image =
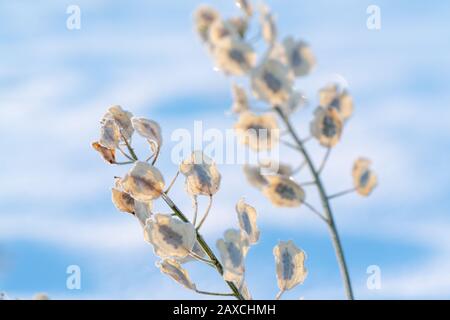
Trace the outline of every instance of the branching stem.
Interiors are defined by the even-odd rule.
[[[192,257],[203,262],[208,263],[206,264],[213,266],[211,267],[215,267],[213,262],[210,260],[204,258],[198,255],[194,252],[193,253],[192,251],[188,254]]]
[[[318,170],[317,171],[318,175],[320,175],[325,167],[325,166],[330,155],[332,149],[330,148],[332,147],[328,147],[325,154],[321,164],[320,165]]]
[[[223,267],[217,258],[212,250],[198,231],[196,231],[197,240],[199,244],[205,252],[214,265],[219,274],[223,277]],[[166,193],[162,193],[161,197],[172,210],[177,217],[184,222],[189,222],[189,221],[179,208],[178,208]],[[245,300],[239,290],[234,283],[230,281],[226,281],[227,284],[233,292],[232,296],[236,297],[239,300]]]
[[[328,224],[329,222],[327,218],[323,216],[323,214],[319,212],[316,208],[307,202],[303,202],[303,204],[307,207],[321,219],[326,223]]]
[[[173,186],[180,173],[178,170],[176,174],[174,177],[166,190],[165,192],[167,195]]]
[[[354,188],[350,188],[352,189],[345,190],[328,196],[328,198],[329,200],[335,198],[351,193],[355,192],[357,190]]]
[[[233,293],[222,293],[210,292],[198,290],[195,290],[197,293],[206,295],[219,296],[235,296],[235,294]]]
[[[303,143],[292,126],[288,118],[279,106],[274,106],[274,108],[286,126],[297,146],[307,163],[316,184],[324,211],[326,217],[328,221],[327,225],[328,225],[335,252],[340,269],[342,278],[343,279],[346,295],[349,300],[353,300],[354,298],[349,274],[342,246],[329,202],[323,184],[311,158],[304,146]]]

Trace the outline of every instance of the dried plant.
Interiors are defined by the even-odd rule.
[[[219,260],[199,232],[211,208],[213,195],[219,190],[221,176],[214,162],[200,151],[193,152],[191,156],[180,164],[179,170],[167,188],[162,173],[155,167],[162,145],[161,128],[156,122],[148,119],[135,117],[129,112],[124,110],[119,106],[111,106],[101,120],[100,138],[91,145],[103,158],[108,163],[115,165],[133,165],[124,177],[116,177],[112,191],[112,201],[119,211],[129,213],[137,218],[142,227],[145,240],[153,246],[155,254],[162,259],[156,264],[160,270],[183,286],[202,294],[225,296],[233,296],[239,299],[249,299],[250,295],[246,287],[244,276],[244,258],[251,243],[255,243],[256,231],[256,212],[243,202],[239,202],[239,217],[243,222],[241,230],[228,230],[225,234],[225,239],[218,242],[223,264]],[[232,292],[228,293],[209,292],[198,289],[182,265],[191,261],[196,261],[211,266],[223,277]],[[186,192],[191,196],[195,205],[192,221],[180,210],[169,196],[169,192],[180,172],[186,177]],[[132,138],[135,132],[147,141],[152,155],[140,161],[132,145]],[[152,213],[152,202],[161,199],[172,209],[172,214]],[[196,198],[200,196],[207,196],[210,201],[207,209],[202,218],[197,222],[198,203]],[[116,156],[117,152],[121,154],[123,161],[118,161]]]
[[[319,104],[314,113],[310,126],[310,137],[302,139],[292,125],[290,117],[306,100],[302,93],[294,88],[296,78],[308,75],[316,67],[316,60],[310,47],[306,42],[289,36],[280,41],[274,16],[268,7],[263,4],[255,11],[249,0],[237,0],[236,4],[241,10],[239,16],[225,19],[214,8],[207,6],[199,7],[195,14],[195,23],[196,29],[214,62],[215,68],[230,77],[241,77],[245,80],[250,90],[236,83],[232,84],[233,104],[231,110],[238,118],[235,128],[243,143],[256,152],[271,149],[275,143],[282,143],[302,154],[299,170],[293,171],[290,165],[281,163],[272,172],[264,174],[264,164],[253,166],[249,164],[244,166],[244,172],[250,184],[260,190],[277,207],[297,207],[304,205],[317,214],[329,228],[348,299],[354,298],[349,274],[338,232],[333,215],[330,199],[355,191],[363,196],[368,196],[377,184],[377,177],[370,167],[370,161],[361,157],[355,161],[352,174],[354,184],[353,188],[331,195],[326,193],[321,175],[332,149],[340,140],[346,124],[353,112],[353,100],[349,93],[335,84],[328,85],[319,90]],[[313,138],[326,149],[322,162],[318,166],[314,162],[305,144]],[[316,185],[322,207],[320,211],[306,201],[305,185]],[[292,277],[290,281],[280,281],[280,271],[277,267],[280,294],[293,286],[291,282],[298,278],[301,283],[307,273],[300,271],[300,275]],[[312,182],[295,182],[293,176],[304,167],[308,167],[312,178]],[[282,140],[278,132],[278,124],[275,115],[281,120],[291,141]],[[290,248],[290,257],[294,257],[299,264],[297,270],[301,270],[304,259],[304,254]],[[293,247],[292,243],[282,243],[273,250],[278,261],[282,261],[280,249]],[[258,33],[256,37],[249,36],[251,28],[255,23],[256,11],[259,11]],[[261,37],[266,44],[259,54],[252,44]],[[266,105],[264,113],[253,105],[254,100]],[[253,100],[248,95],[249,90],[253,96]]]
[[[133,215],[139,222],[143,229],[144,239],[153,246],[154,252],[161,260],[155,265],[164,273],[186,288],[201,294],[234,297],[238,299],[252,299],[245,281],[245,258],[251,246],[258,242],[260,234],[257,224],[257,211],[241,198],[236,205],[237,220],[240,228],[226,230],[222,239],[218,240],[216,246],[220,253],[220,261],[200,233],[200,229],[206,220],[211,209],[213,196],[219,191],[221,176],[214,161],[200,151],[195,151],[186,159],[179,164],[179,169],[171,183],[166,187],[163,175],[156,166],[162,143],[161,127],[154,121],[143,118],[137,118],[119,106],[111,106],[101,120],[100,138],[91,145],[107,163],[114,165],[131,165],[129,171],[122,177],[116,177],[112,189],[112,201],[118,210]],[[278,282],[282,291],[287,290],[302,282],[306,276],[304,264],[305,254],[291,242],[285,243],[281,242],[274,250],[277,266]],[[206,264],[212,267],[221,275],[232,292],[226,293],[211,292],[198,289],[183,265],[192,261]],[[168,194],[180,172],[185,178],[185,190],[192,199],[194,206],[191,220],[182,212]],[[134,133],[147,140],[151,154],[143,160],[139,160],[132,143]],[[153,212],[153,202],[162,199],[172,211],[172,215]],[[209,198],[209,202],[204,214],[198,220],[198,200],[201,196]],[[115,157],[118,152],[124,160],[120,161]]]

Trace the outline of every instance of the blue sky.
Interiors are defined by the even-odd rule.
[[[0,147],[2,151],[0,178],[0,290],[13,297],[30,298],[35,292],[46,292],[53,298],[173,299],[202,298],[178,286],[155,269],[152,248],[144,242],[139,225],[128,216],[117,212],[110,201],[111,176],[123,173],[125,169],[106,166],[91,149],[90,142],[97,137],[99,119],[109,105],[118,104],[138,115],[152,118],[162,125],[165,144],[159,166],[168,181],[177,170],[170,160],[171,132],[178,128],[193,129],[194,120],[203,120],[205,127],[226,130],[236,121],[225,113],[232,103],[229,91],[230,80],[213,70],[208,56],[192,29],[192,11],[204,1],[109,1],[6,1],[0,0]],[[281,34],[302,38],[309,42],[317,57],[318,67],[311,76],[299,80],[296,85],[315,103],[317,90],[329,81],[345,79],[354,98],[356,110],[324,173],[329,193],[347,188],[351,183],[350,171],[354,159],[362,154],[371,158],[380,180],[378,189],[367,200],[354,195],[334,200],[333,206],[348,260],[357,298],[379,299],[450,298],[450,227],[449,208],[450,172],[446,170],[450,156],[449,90],[450,76],[448,2],[374,1],[274,1],[267,1],[276,14]],[[243,180],[241,169],[238,165],[221,165],[223,183],[204,231],[208,240],[213,244],[225,229],[236,225],[235,203],[243,196],[258,210],[262,235],[260,243],[252,248],[247,259],[248,284],[255,298],[273,298],[277,292],[272,249],[278,240],[292,240],[307,252],[309,274],[305,283],[284,296],[291,299],[343,298],[343,290],[326,228],[305,209],[275,209]],[[190,264],[187,268],[200,289],[224,291],[223,281],[209,268]],[[82,268],[82,290],[67,290],[66,285],[66,267],[75,264]],[[66,7],[75,3],[81,7],[81,30],[66,29]],[[366,29],[366,7],[372,4],[381,7],[381,31]],[[368,290],[366,268],[375,264],[381,268],[382,290]],[[293,119],[301,134],[306,133],[313,106],[309,106]],[[190,204],[181,179],[175,184],[173,196],[186,211]],[[227,16],[238,13],[231,0],[210,1]],[[311,142],[311,150],[318,161],[323,151]],[[314,190],[307,189],[309,200],[316,201]],[[295,159],[296,154],[286,149],[286,159]],[[157,210],[168,210],[161,204],[156,204]]]

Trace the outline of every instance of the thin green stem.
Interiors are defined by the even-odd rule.
[[[219,261],[200,233],[196,231],[197,240],[199,244],[205,252],[212,262],[220,275],[223,276],[223,272],[224,273],[222,264]],[[161,197],[172,210],[177,217],[184,222],[189,222],[189,221],[179,208],[178,208],[166,193],[162,193]],[[229,281],[225,281],[232,291],[234,296],[239,300],[245,300],[234,283]]]
[[[138,161],[138,158],[136,154],[128,141],[125,137],[123,133],[122,134],[122,130],[120,130],[120,133],[124,142],[125,142],[125,144],[132,157],[135,161]]]
[[[299,166],[292,171],[292,175],[294,175],[300,172],[306,165],[306,161],[303,161]]]
[[[342,278],[343,279],[346,295],[349,300],[353,300],[354,298],[349,274],[342,246],[329,202],[323,184],[311,158],[304,146],[302,141],[297,134],[289,120],[280,107],[276,106],[274,108],[285,124],[295,142],[307,163],[317,187],[325,215],[328,221],[327,225],[328,225],[335,252],[340,269]]]
[[[285,291],[286,290],[280,290],[277,294],[275,298],[275,300],[280,300],[282,296]]]
[[[325,166],[330,155],[332,149],[330,148],[332,147],[328,147],[325,154],[321,164],[320,165],[318,170],[317,171],[318,175],[320,175],[325,167]]]
[[[158,143],[156,150],[155,155],[152,161],[152,165],[156,165],[155,164],[159,156],[160,152],[160,146]]]
[[[356,190],[356,188],[350,188],[352,189],[345,190],[328,196],[328,198],[329,200],[335,198],[351,193],[355,192]]]
[[[199,223],[197,227],[197,230],[200,230],[201,227],[206,220],[206,218],[207,218],[212,206],[212,199],[213,199],[212,195],[210,195],[208,205],[203,217]]]
[[[281,142],[282,143],[287,146],[295,150],[300,151],[297,145],[296,145],[284,140],[280,140]]]
[[[117,148],[123,156],[132,161],[133,161],[135,160],[124,151],[123,150],[119,145]]]
[[[321,213],[313,206],[307,202],[306,201],[302,203],[321,219],[326,223],[328,224],[329,222],[326,217],[323,216],[322,213]]]

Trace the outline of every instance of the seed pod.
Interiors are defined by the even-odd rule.
[[[270,58],[265,60],[256,68],[252,71],[251,78],[251,84],[253,92],[256,97],[269,103],[273,106],[282,105],[288,102],[293,90],[293,78],[289,68],[279,61]]]
[[[354,186],[359,194],[363,196],[368,196],[373,190],[377,184],[377,177],[375,173],[370,169],[371,161],[365,158],[360,158],[355,161],[352,172]]]
[[[145,162],[137,161],[133,167],[125,176],[122,180],[121,184],[125,192],[131,195],[134,199],[145,202],[158,198],[164,190],[164,180],[159,170],[155,167]]]
[[[286,61],[293,72],[295,76],[304,76],[310,73],[315,66],[316,60],[308,44],[303,41],[296,41],[291,37],[287,37],[283,42],[284,53],[286,57]]]
[[[320,106],[325,107],[336,109],[339,114],[341,118],[344,122],[352,115],[353,111],[353,99],[346,90],[340,90],[338,85],[334,84],[323,88],[319,92],[319,102]]]
[[[242,235],[241,231],[233,229],[228,229],[224,234],[224,238],[218,240],[216,245],[220,252],[222,263],[224,268],[224,272],[223,276],[225,280],[240,283],[244,276],[245,271],[245,267],[244,260],[247,253],[249,244],[247,237]]]
[[[120,133],[119,128],[116,123],[113,119],[105,119],[102,123],[100,131],[100,138],[98,142],[99,144],[105,148],[111,149],[115,149],[118,146],[120,138]]]
[[[243,166],[243,168],[244,174],[248,182],[254,187],[260,190],[262,190],[262,188],[268,184],[267,180],[266,179],[261,173],[261,169],[259,166],[247,165],[247,164]]]
[[[276,264],[276,273],[278,286],[281,292],[291,289],[297,285],[303,283],[307,275],[307,271],[304,265],[306,257],[304,252],[295,246],[295,244],[291,241],[286,242],[280,241],[278,245],[274,247],[273,252]]]
[[[169,215],[160,214],[156,214],[153,219],[147,220],[144,231],[145,240],[152,244],[156,255],[163,258],[171,257],[172,258],[183,258],[189,255],[193,248],[196,238],[195,227],[190,223],[186,223]]]
[[[115,105],[108,108],[107,112],[104,116],[104,121],[110,119],[114,120],[124,137],[128,140],[130,140],[134,132],[133,125],[132,127],[131,119],[133,115],[131,112],[123,110],[120,105]]]
[[[139,135],[147,139],[152,146],[152,147],[157,146],[155,147],[160,148],[162,144],[162,138],[161,129],[158,123],[152,120],[141,118],[134,117],[131,119],[133,127]]]
[[[196,291],[196,286],[191,280],[188,273],[176,260],[170,259],[166,259],[156,264],[159,268],[161,272],[167,275],[180,284],[188,289]]]
[[[129,213],[133,215],[138,219],[142,226],[145,226],[146,220],[151,217],[152,203],[151,201],[145,202],[137,201],[127,193],[123,191],[117,186],[116,188],[112,188],[112,201],[116,208],[120,211]],[[120,183],[117,184],[120,185]]]
[[[225,45],[221,45],[213,47],[212,51],[212,55],[215,63],[216,68],[228,75],[243,75],[251,71],[256,63],[256,55],[254,50],[251,45],[239,39],[235,39],[231,38],[229,43]]]
[[[343,122],[337,110],[333,108],[328,107],[324,108],[319,106],[314,113],[314,118],[310,125],[311,134],[317,139],[322,146],[330,148],[336,145],[339,141],[341,137],[343,126]]]
[[[263,188],[263,193],[275,206],[282,207],[298,207],[304,202],[305,198],[305,193],[301,186],[292,180],[286,177],[280,176],[267,176],[268,184],[267,186]]]
[[[234,126],[234,129],[242,144],[247,145],[254,151],[263,151],[270,150],[279,142],[279,129],[277,121],[275,117],[272,113],[266,113],[261,115],[257,115],[251,112],[247,111],[240,114],[238,121]]]

